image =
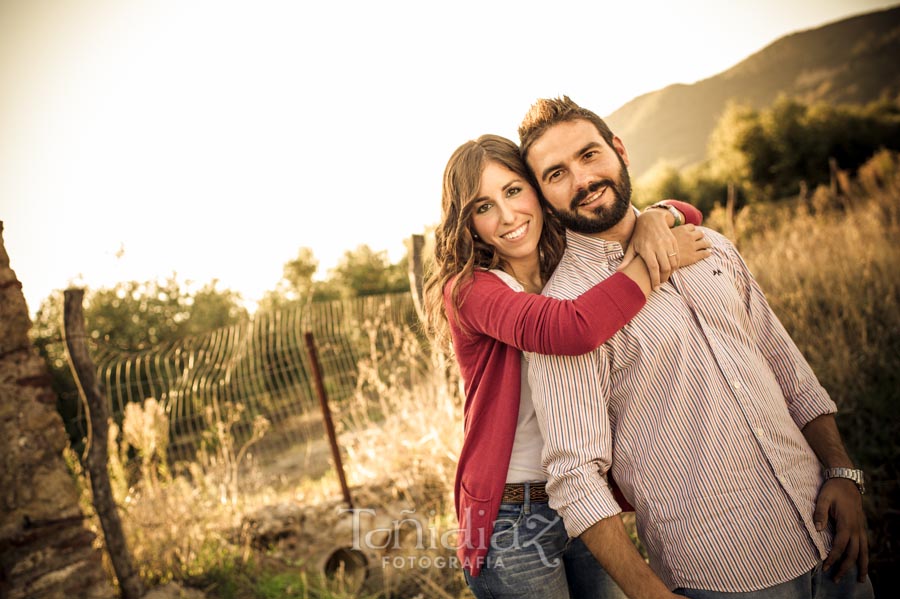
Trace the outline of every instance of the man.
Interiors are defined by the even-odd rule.
[[[596,351],[577,357],[530,355],[529,375],[536,411],[545,439],[544,458],[552,507],[560,511],[570,536],[579,536],[630,597],[672,597],[671,589],[689,597],[793,598],[872,597],[867,574],[868,549],[861,501],[862,477],[845,452],[834,421],[834,405],[768,305],[761,290],[731,242],[713,231],[704,231],[712,243],[712,257],[674,272],[626,327]],[[598,116],[565,98],[537,101],[519,128],[522,152],[548,206],[567,228],[567,250],[543,294],[572,299],[619,267],[635,222],[625,147]],[[636,512],[639,532],[650,556],[651,572],[627,537],[605,476],[610,471]]]

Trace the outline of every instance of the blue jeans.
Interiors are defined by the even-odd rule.
[[[864,583],[858,583],[855,565],[836,583],[832,577],[833,571],[823,572],[821,561],[813,570],[794,579],[778,585],[757,591],[740,593],[728,593],[690,589],[676,589],[674,593],[694,599],[873,599],[874,593],[871,581],[867,578]],[[837,571],[837,564],[832,569]]]
[[[626,599],[625,595],[579,539],[569,539],[560,517],[547,503],[535,503],[526,499],[526,504],[501,504],[492,535],[490,548],[479,576],[473,578],[465,571],[467,584],[477,599]]]

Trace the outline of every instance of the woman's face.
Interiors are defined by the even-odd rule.
[[[484,168],[472,216],[472,225],[475,232],[486,243],[494,247],[495,251],[507,262],[535,259],[538,254],[538,245],[543,225],[543,212],[536,192],[526,179],[498,163],[489,161]]]

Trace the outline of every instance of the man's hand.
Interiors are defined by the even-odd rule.
[[[666,220],[668,213],[664,210],[647,210],[638,217],[633,234],[622,263],[617,270],[623,270],[638,254],[642,257],[648,269],[651,281],[651,286],[654,290],[667,281],[674,269],[678,267],[678,244]]]
[[[863,582],[867,576],[868,564],[868,543],[865,518],[860,491],[852,480],[841,478],[833,478],[825,481],[819,493],[814,514],[814,520],[817,530],[824,530],[830,519],[834,526],[834,536],[832,548],[823,565],[825,571],[840,560],[840,564],[834,576],[834,580],[840,580],[856,561],[858,570],[858,581]]]
[[[850,479],[833,478],[825,481],[819,492],[813,517],[817,530],[824,530],[830,520],[834,528],[833,546],[823,565],[824,569],[828,569],[841,559],[841,563],[834,577],[836,580],[842,577],[853,562],[857,562],[859,582],[866,579],[868,567],[868,543],[865,520],[860,491]],[[854,467],[844,448],[833,414],[827,413],[814,418],[803,427],[802,432],[824,467],[829,468],[843,467],[848,468]]]
[[[579,537],[606,571],[617,583],[623,592],[632,599],[675,599],[679,596],[672,593],[644,560],[627,534],[620,517],[616,515],[598,521],[584,532]]]

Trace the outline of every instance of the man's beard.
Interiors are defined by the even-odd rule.
[[[632,189],[629,174],[623,160],[619,156],[619,161],[621,166],[617,182],[609,178],[594,182],[585,189],[581,190],[572,200],[570,204],[571,210],[554,210],[560,222],[566,229],[583,234],[592,234],[601,233],[610,229],[618,223],[627,213],[630,206]],[[577,208],[580,203],[591,194],[604,187],[608,186],[608,191],[613,193],[614,201],[610,206],[598,206],[592,210],[593,216],[586,216],[578,213]]]

